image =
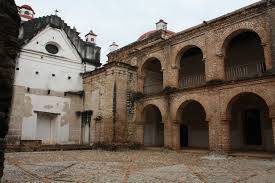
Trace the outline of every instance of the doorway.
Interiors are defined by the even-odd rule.
[[[86,145],[90,144],[90,135],[91,121],[92,111],[84,111],[86,112],[82,112],[81,121],[82,121],[81,124],[81,138],[82,144]]]
[[[153,105],[150,105],[146,107],[145,108],[143,112],[143,113],[145,121],[144,128],[144,146],[149,147],[163,147],[164,145],[164,125],[162,122],[162,118],[161,113],[158,107]]]
[[[251,151],[273,151],[273,136],[272,125],[271,121],[269,117],[269,109],[264,99],[256,94],[252,93],[240,93],[231,99],[228,106],[227,110],[231,117],[230,124],[230,145],[232,150]]]
[[[38,113],[37,114],[37,121],[36,138],[38,140],[42,140],[42,144],[54,144],[56,140],[56,135],[57,137],[56,130],[56,115],[48,113],[44,113],[40,112]]]
[[[256,109],[251,109],[253,110],[248,110],[244,111],[244,141],[246,145],[262,145],[262,139],[261,126],[260,111]]]
[[[180,126],[180,141],[181,147],[188,147],[188,126],[187,126],[183,124]]]

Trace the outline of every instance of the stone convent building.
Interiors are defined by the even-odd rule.
[[[93,70],[100,65],[100,48],[96,44],[96,36],[92,31],[87,34],[84,41],[80,38],[78,33],[75,28],[70,27],[59,17],[55,15],[47,16],[38,18],[34,18],[35,12],[28,4],[17,8],[22,21],[21,35],[19,36],[21,51],[17,59],[15,75],[13,104],[10,121],[10,128],[7,140],[9,144],[24,144],[28,143],[53,145],[58,144],[85,144],[89,142],[89,121],[87,121],[92,111],[87,111],[83,110],[84,99],[83,84],[81,73]]]
[[[117,143],[136,142],[146,146],[156,146],[176,149],[187,148],[203,148],[215,151],[250,150],[273,151],[275,144],[275,10],[275,0],[263,0],[251,5],[188,29],[175,33],[167,29],[167,23],[161,20],[156,24],[156,30],[144,34],[136,41],[118,50],[116,44],[112,44],[111,52],[108,56],[108,63],[101,68],[83,74],[85,103],[83,111],[92,111],[90,126],[89,143]]]

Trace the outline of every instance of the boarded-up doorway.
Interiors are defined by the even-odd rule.
[[[82,144],[88,145],[89,143],[90,145],[90,133],[91,121],[92,111],[84,111],[86,112],[82,112],[82,117],[81,115],[82,120],[81,127],[81,138]]]
[[[57,115],[49,113],[44,113],[40,112],[38,113],[37,114],[37,122],[36,139],[38,140],[42,140],[42,143],[45,144],[51,144],[55,143],[56,139],[56,131],[57,127],[56,120]]]

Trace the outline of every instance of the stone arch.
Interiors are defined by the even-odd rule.
[[[186,88],[190,87],[199,86],[205,84],[206,76],[206,72],[205,67],[206,69],[205,62],[205,58],[203,50],[199,47],[194,45],[189,45],[183,48],[182,48],[177,57],[178,77],[179,75],[178,82],[178,86],[181,88]]]
[[[231,116],[232,106],[239,98],[240,97],[243,95],[254,95],[256,98],[256,96],[265,104],[268,109],[269,109],[269,104],[268,106],[267,97],[265,100],[265,97],[255,92],[243,92],[239,93],[231,98],[229,102],[227,103],[226,108],[226,113],[225,111],[226,116],[230,116],[230,114]],[[269,116],[269,113],[268,114]]]
[[[144,146],[164,146],[164,128],[163,117],[160,110],[157,106],[153,104],[149,104],[144,107],[141,115],[143,123],[143,132],[144,130],[143,137],[143,142]]]
[[[190,97],[182,99],[177,99],[174,104],[173,106],[173,110],[171,112],[171,117],[174,122],[177,122],[177,113],[181,107],[182,107],[188,104],[193,101],[195,101],[199,103],[203,108],[205,111],[206,116],[205,118],[208,123],[210,120],[211,115],[211,111],[209,111],[207,101],[199,98],[190,96]]]
[[[143,107],[141,113],[141,119],[143,123],[145,123],[144,118],[144,111],[148,108],[153,107],[157,108],[160,112],[162,119],[163,122],[165,118],[164,115],[164,111],[160,106],[159,108],[158,104],[152,102],[152,103],[147,104],[144,106]]]
[[[152,100],[152,101],[142,103],[137,105],[137,111],[135,119],[136,123],[140,124],[144,124],[143,112],[146,107],[151,106],[156,106],[160,111],[162,117],[162,121],[165,122],[167,120],[166,109],[164,105],[161,101],[156,100]]]
[[[222,45],[223,61],[225,76],[225,80],[232,80],[239,79],[247,77],[253,77],[256,75],[262,75],[262,73],[266,71],[267,62],[270,58],[266,58],[265,50],[263,46],[263,41],[259,34],[253,30],[249,29],[238,29],[226,37]]]
[[[225,36],[222,42],[221,41],[220,51],[221,49],[221,53],[224,57],[226,54],[226,48],[231,40],[238,35],[242,33],[248,32],[252,32],[258,35],[261,41],[261,44],[265,44],[266,42],[266,36],[261,32],[257,30],[249,28],[240,28],[242,29],[237,29],[232,31],[225,35]]]
[[[204,47],[202,45],[198,44],[188,44],[190,45],[185,45],[178,50],[176,54],[176,56],[173,63],[171,64],[178,68],[180,68],[180,64],[181,58],[185,52],[192,48],[196,47],[200,49],[202,51],[203,59],[204,61],[206,57],[206,56]]]
[[[263,99],[263,100],[266,104],[268,107],[269,109],[271,105],[272,106],[274,101],[267,95],[264,94],[266,93],[262,93],[258,91],[250,90],[246,90],[241,92],[235,93],[234,94],[234,95],[229,96],[225,102],[223,106],[222,112],[221,113],[222,117],[226,119],[229,118],[230,118],[230,110],[229,106],[241,95],[248,94],[250,94],[248,93],[256,95]]]
[[[270,111],[268,103],[266,99],[255,93],[251,92],[242,92],[231,98],[226,107],[226,113],[229,132],[230,143],[231,149],[244,150],[256,150],[273,151],[273,136],[272,125],[270,117]]]
[[[162,64],[160,60],[154,57],[150,57],[150,58],[146,60],[143,64],[141,68],[141,75],[142,75],[141,79],[142,85],[142,89],[144,94],[156,94],[161,92],[163,88],[164,79],[163,68]]]
[[[190,99],[191,100],[187,100],[182,103],[181,104],[177,109],[176,114],[176,121],[179,121],[179,117],[181,116],[179,116],[183,109],[191,103],[195,103],[199,104],[202,108],[205,114],[204,118],[206,119],[206,112],[205,108],[201,103],[196,100]]]
[[[188,100],[183,103],[180,106],[177,111],[176,115],[180,130],[179,137],[180,146],[183,148],[187,147],[200,148],[208,148],[209,146],[209,129],[208,124],[206,121],[206,112],[202,104],[195,100]]]
[[[163,56],[159,54],[149,54],[149,55],[144,57],[140,63],[140,65],[138,69],[138,72],[141,74],[143,74],[143,71],[142,71],[144,67],[144,66],[148,61],[155,60],[155,59],[159,61],[161,65],[162,70],[166,69],[165,68],[165,65]]]

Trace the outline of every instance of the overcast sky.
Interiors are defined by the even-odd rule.
[[[105,63],[107,59],[106,55],[109,51],[109,46],[114,40],[121,47],[133,42],[142,34],[150,30],[155,29],[155,23],[160,19],[164,19],[168,24],[168,29],[178,32],[201,23],[203,21],[212,19],[258,1],[259,0],[14,0],[18,6],[25,4],[32,6],[35,12],[35,17],[38,17],[53,14],[55,9],[59,11],[58,15],[67,23],[72,27],[75,26],[77,31],[81,33],[81,38],[92,29],[98,36],[97,43],[102,48],[101,57],[101,62]]]

